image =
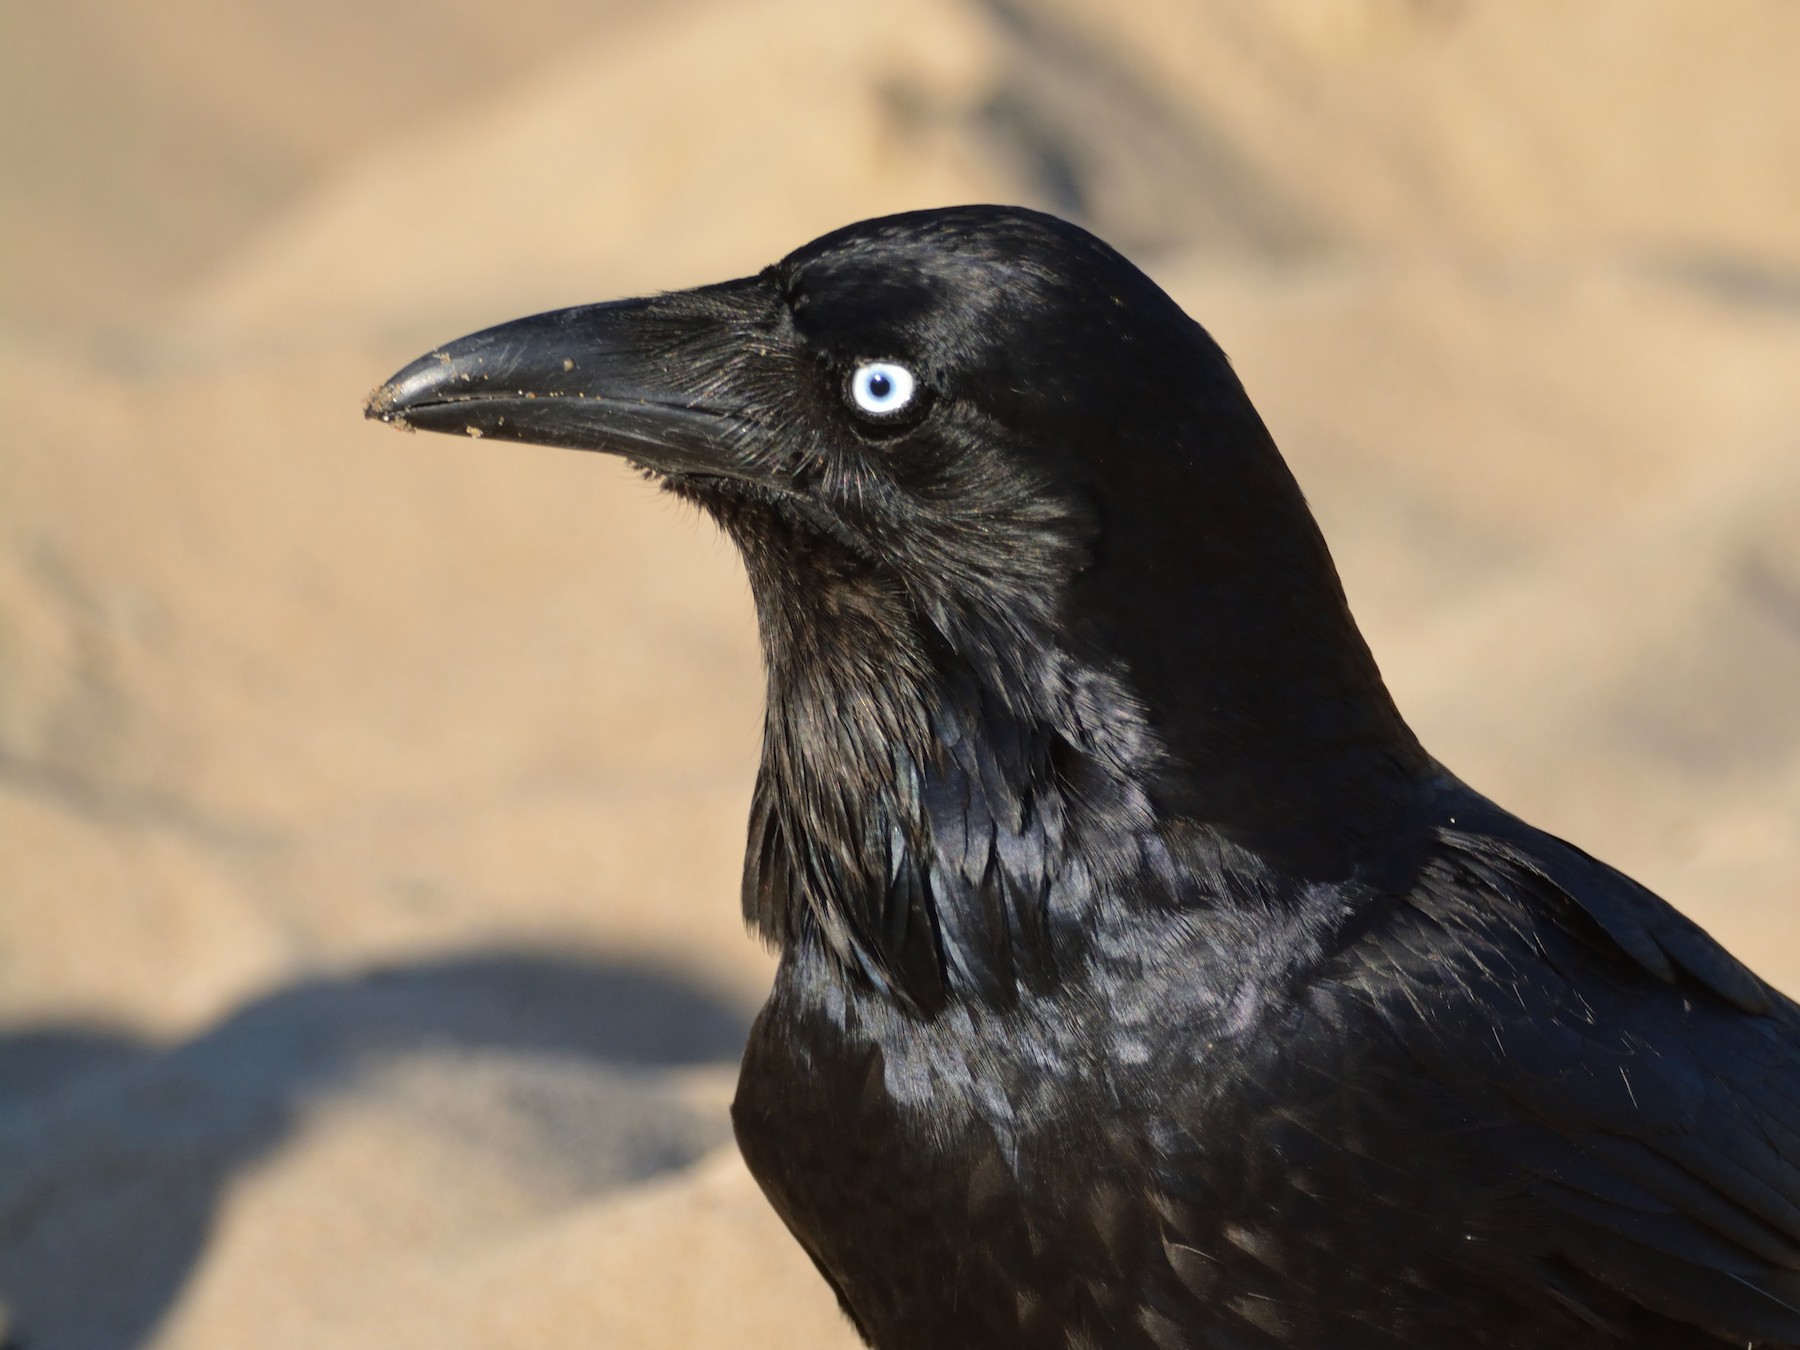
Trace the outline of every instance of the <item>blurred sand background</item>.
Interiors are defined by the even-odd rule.
[[[563,1347],[849,1347],[829,1297],[736,1162],[724,1114],[737,1051],[770,965],[738,925],[736,887],[761,700],[751,611],[735,558],[708,526],[606,458],[393,433],[360,420],[363,392],[434,342],[531,310],[743,274],[851,218],[956,200],[1016,200],[1073,215],[1134,255],[1222,340],[1310,494],[1382,667],[1428,747],[1481,789],[1651,883],[1790,991],[1800,991],[1800,8],[1785,0],[1488,0],[891,0],[587,0],[0,1],[0,1139],[0,1323],[28,1350]]]

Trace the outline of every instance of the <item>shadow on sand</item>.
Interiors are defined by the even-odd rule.
[[[438,1132],[462,1130],[478,1147],[497,1119],[514,1149],[527,1138],[534,1172],[573,1202],[687,1163],[730,1137],[723,1115],[699,1112],[665,1083],[664,1069],[736,1061],[748,1028],[746,1012],[685,976],[635,965],[525,953],[479,953],[441,961],[296,984],[244,1006],[201,1035],[177,1046],[150,1046],[98,1028],[45,1027],[0,1037],[0,1340],[6,1350],[130,1350],[145,1343],[182,1290],[206,1242],[224,1187],[287,1139],[310,1106],[347,1093],[396,1096]],[[393,1088],[409,1071],[426,1086]]]

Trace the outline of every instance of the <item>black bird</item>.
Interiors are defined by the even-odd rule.
[[[876,219],[828,234],[750,279],[527,318],[452,342],[409,366],[371,396],[367,415],[405,426],[619,453],[716,517],[742,551],[758,611],[769,693],[743,889],[747,920],[781,951],[779,973],[747,1051],[733,1116],[744,1156],[771,1201],[872,1346],[1119,1349],[1800,1345],[1800,1013],[1669,905],[1602,862],[1521,822],[1461,783],[1423,751],[1386,692],[1304,500],[1226,359],[1207,333],[1126,259],[1075,226],[1025,210],[973,206]]]

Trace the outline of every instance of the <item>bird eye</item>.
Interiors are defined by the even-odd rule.
[[[856,409],[869,416],[882,417],[898,413],[912,403],[917,389],[915,376],[906,367],[892,362],[877,361],[861,363],[852,372],[849,383],[850,398]]]

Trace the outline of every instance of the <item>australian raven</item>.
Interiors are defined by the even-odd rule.
[[[781,950],[780,973],[748,1047],[733,1116],[748,1165],[865,1338],[876,1347],[1309,1348],[1800,1345],[1800,1013],[1661,899],[1579,849],[1527,826],[1465,786],[1423,751],[1386,692],[1304,500],[1225,357],[1205,331],[1121,255],[1073,225],[1020,209],[967,206],[847,226],[742,281],[529,317],[446,344],[373,394],[368,415],[393,424],[622,454],[716,518],[742,551],[760,620],[769,698],[743,887],[748,921]]]

